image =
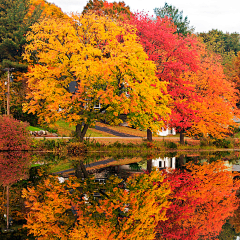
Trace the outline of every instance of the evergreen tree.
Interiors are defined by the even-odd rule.
[[[28,67],[24,63],[22,59],[23,46],[25,45],[26,41],[26,34],[32,24],[37,21],[41,13],[40,8],[36,8],[32,11],[30,11],[31,6],[29,0],[0,0],[0,61],[1,69],[8,67],[12,67],[19,71],[24,71]]]
[[[167,4],[169,3],[165,3],[164,7],[160,8],[156,8],[155,7],[154,12],[158,17],[163,18],[167,16],[169,18],[171,18],[173,23],[177,26],[177,30],[176,33],[181,34],[185,36],[193,32],[194,30],[194,28],[188,24],[190,24],[190,23],[187,17],[183,17],[183,11],[179,11],[175,6],[169,5]]]

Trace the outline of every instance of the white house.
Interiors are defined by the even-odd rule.
[[[160,129],[157,133],[157,135],[161,136],[176,135],[176,130],[174,128],[170,129],[171,128],[165,128],[167,129],[162,128],[161,132]]]

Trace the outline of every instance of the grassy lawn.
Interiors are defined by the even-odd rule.
[[[73,135],[75,131],[75,126],[68,123],[62,120],[60,120],[53,124],[50,124],[49,126],[50,128],[58,130],[58,134],[61,136],[73,136]],[[86,137],[113,137],[113,135],[99,131],[93,128],[90,128],[87,130]]]
[[[42,129],[37,127],[29,126],[27,129],[30,131],[39,131],[44,129]]]
[[[69,162],[65,163],[61,163],[57,165],[53,165],[51,168],[50,172],[53,173],[69,169],[73,168],[72,164]]]

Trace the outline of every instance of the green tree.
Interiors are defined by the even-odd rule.
[[[194,31],[194,28],[188,24],[190,24],[190,22],[187,17],[183,17],[183,11],[179,11],[176,7],[167,3],[165,3],[164,7],[160,8],[155,8],[154,11],[157,17],[163,18],[166,17],[171,18],[173,23],[177,26],[177,30],[176,33],[186,36]]]
[[[223,33],[222,31],[215,29],[213,29],[206,33],[204,32],[198,34],[198,35],[203,41],[206,45],[208,49],[216,53],[221,55],[224,58],[226,54],[231,53],[231,52],[236,56],[238,51],[240,51],[240,36],[238,33],[234,33],[228,34],[230,33]]]
[[[30,4],[29,0],[0,0],[0,64],[2,69],[6,67],[12,67],[16,70],[22,71],[27,69],[27,65],[23,63],[22,55],[23,51],[23,47],[26,43],[26,33],[30,30],[30,26],[37,21],[40,16],[41,12],[37,7],[30,16],[29,13]]]
[[[233,226],[228,222],[230,221],[228,221],[223,225],[222,230],[219,235],[218,238],[220,240],[234,240],[236,239],[238,235],[235,230]]]

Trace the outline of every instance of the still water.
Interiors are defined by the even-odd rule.
[[[239,239],[240,233],[240,209],[238,199],[238,184],[234,181],[239,178],[235,173],[240,171],[240,161],[239,152],[196,152],[181,154],[172,152],[156,155],[147,155],[140,157],[134,157],[134,153],[127,156],[109,156],[99,153],[83,156],[65,156],[50,154],[39,154],[24,152],[0,152],[0,222],[1,228],[0,239],[37,239],[45,232],[39,228],[57,228],[59,232],[54,233],[58,238],[51,237],[42,239],[81,239],[60,232],[62,231],[68,232],[71,227],[76,226],[78,215],[75,205],[71,202],[71,209],[66,210],[67,214],[56,220],[62,224],[51,225],[48,218],[44,227],[44,219],[41,225],[28,224],[43,232],[38,235],[30,234],[29,229],[23,227],[27,223],[26,218],[35,220],[41,210],[30,211],[32,206],[28,201],[30,194],[27,199],[23,195],[23,189],[38,187],[39,191],[33,194],[32,198],[38,195],[38,200],[42,203],[51,204],[45,200],[41,200],[46,190],[52,193],[57,193],[52,188],[59,188],[74,176],[81,180],[91,176],[94,182],[102,187],[99,191],[94,190],[93,201],[98,201],[98,206],[107,191],[113,191],[110,186],[115,186],[113,182],[109,183],[107,179],[117,179],[118,183],[116,186],[120,189],[127,188],[126,183],[130,177],[135,178],[145,174],[149,175],[158,169],[165,177],[161,180],[165,187],[166,203],[166,212],[160,212],[165,219],[159,219],[154,232],[156,239]],[[55,205],[63,195],[67,193],[74,199],[74,189],[51,197],[55,198]],[[129,210],[131,204],[126,204],[123,212],[118,213],[118,219],[120,215],[122,220]],[[43,186],[50,174],[58,177],[56,187],[53,180]],[[90,195],[83,194],[81,198],[85,199],[84,205],[90,205]],[[132,239],[144,239],[139,228],[139,236]],[[47,211],[41,216],[50,218]],[[90,188],[90,181],[84,185]],[[75,187],[83,191],[84,187]],[[46,208],[51,209],[58,208],[55,206]],[[143,211],[152,211],[151,207]],[[67,204],[60,205],[63,209]],[[77,181],[73,179],[72,184]],[[117,239],[128,239],[123,237]],[[108,214],[104,213],[104,218]]]

